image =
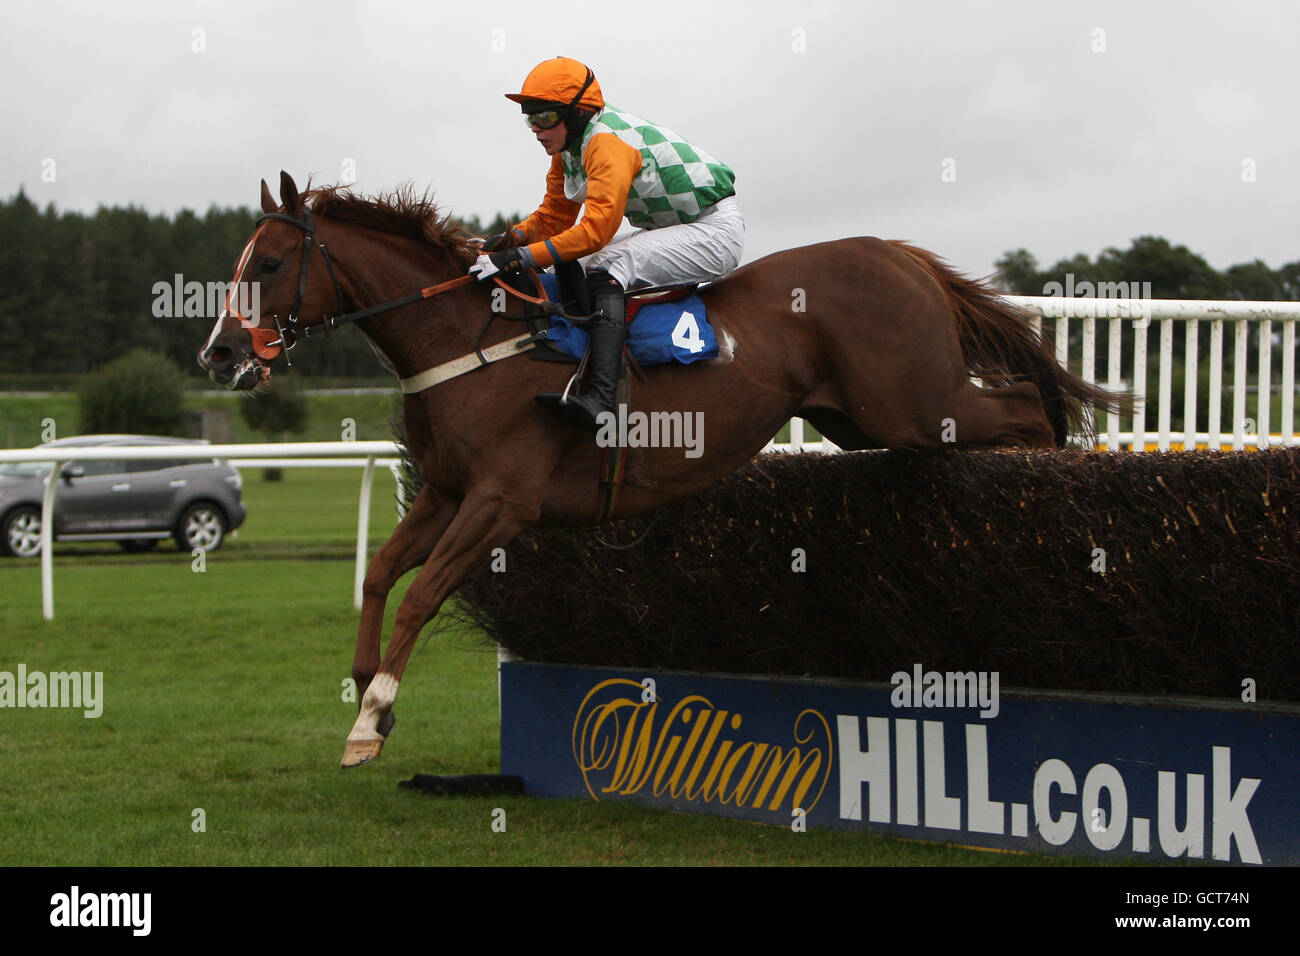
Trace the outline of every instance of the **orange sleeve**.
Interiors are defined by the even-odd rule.
[[[545,267],[559,261],[571,261],[596,252],[610,242],[620,227],[633,181],[642,164],[641,152],[610,133],[597,133],[589,142],[583,155],[583,162],[587,177],[587,192],[582,220],[574,224],[579,204],[564,198],[562,166],[558,155],[554,157],[548,179],[548,193],[542,207],[518,227],[532,243],[528,248],[538,266]],[[558,205],[552,191],[555,186],[559,201],[565,206]],[[568,217],[556,215],[562,209]]]
[[[540,207],[530,216],[514,227],[526,242],[545,240],[571,227],[576,221],[581,204],[566,198],[564,192],[564,176],[561,158],[558,154],[553,157],[547,176],[547,190]]]

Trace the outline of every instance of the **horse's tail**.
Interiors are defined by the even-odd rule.
[[[1092,384],[1068,371],[1057,362],[1053,351],[1029,323],[1028,313],[1004,301],[997,291],[981,281],[969,279],[952,270],[939,256],[905,242],[893,240],[890,244],[926,270],[946,293],[957,324],[960,343],[969,372],[991,384],[1005,384],[1026,378],[1037,385],[1058,447],[1064,447],[1071,428],[1087,435],[1091,427],[1083,408],[1121,413],[1132,409],[1133,397],[1125,393],[1116,393]]]

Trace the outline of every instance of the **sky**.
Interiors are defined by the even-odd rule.
[[[529,214],[541,202],[548,160],[503,93],[517,91],[533,65],[556,54],[577,58],[593,68],[609,103],[677,132],[733,167],[747,229],[744,262],[784,249],[858,234],[910,240],[943,256],[967,274],[987,275],[1006,251],[1025,247],[1045,266],[1080,252],[1092,256],[1142,235],[1161,235],[1204,256],[1217,269],[1259,258],[1274,268],[1300,259],[1300,50],[1300,5],[1293,0],[1076,2],[1044,0],[889,2],[657,0],[653,3],[419,2],[412,0],[49,2],[6,2],[0,8],[5,54],[0,60],[0,195],[90,212],[100,205],[136,205],[153,212],[258,204],[259,182],[287,169],[300,185],[348,182],[367,195],[410,183],[459,215]]]

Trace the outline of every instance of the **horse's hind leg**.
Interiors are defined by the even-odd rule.
[[[537,517],[541,504],[525,505],[519,496],[511,496],[508,505],[504,493],[479,491],[467,495],[404,598],[397,613],[393,634],[380,668],[361,701],[360,713],[347,741],[342,767],[352,767],[377,758],[385,740],[381,729],[387,726],[399,685],[415,641],[422,627],[435,616],[445,600],[468,576],[487,562],[493,548],[504,546]]]
[[[1038,388],[1031,382],[1021,382],[1002,387],[982,388],[968,382],[957,393],[952,419],[952,435],[944,438],[961,445],[1006,445],[1055,448],[1054,430],[1046,414]]]
[[[380,641],[387,596],[399,578],[408,571],[424,563],[456,513],[457,504],[440,495],[429,485],[425,484],[390,538],[371,559],[363,585],[363,600],[352,673],[356,686],[359,706],[380,665]],[[385,736],[391,725],[391,713],[386,726],[380,730]]]

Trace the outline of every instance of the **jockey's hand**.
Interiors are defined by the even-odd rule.
[[[519,249],[510,249],[505,251],[479,255],[474,265],[470,267],[469,274],[474,275],[480,281],[487,279],[499,272],[508,272],[517,271],[521,266],[521,254]]]

